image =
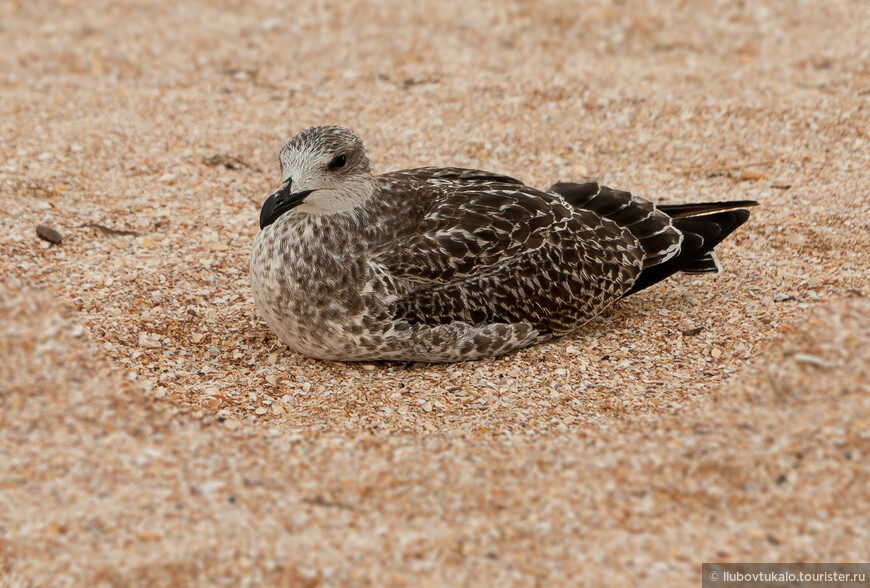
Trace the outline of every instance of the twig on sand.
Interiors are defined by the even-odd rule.
[[[202,163],[210,167],[222,165],[228,169],[235,170],[250,168],[248,164],[239,157],[232,156],[225,154],[217,154],[202,158]]]
[[[131,230],[127,230],[115,229],[96,223],[92,223],[79,224],[79,228],[91,228],[99,230],[105,234],[112,235],[132,235],[137,236],[141,233]]]
[[[318,495],[319,496],[307,497],[302,498],[302,502],[310,505],[351,510],[356,510],[356,506],[342,502],[328,500]]]

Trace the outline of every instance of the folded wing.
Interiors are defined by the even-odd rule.
[[[423,207],[415,226],[372,260],[394,278],[406,282],[407,294],[394,303],[395,317],[412,323],[439,324],[461,321],[475,324],[528,322],[541,332],[563,333],[594,316],[629,290],[644,266],[645,252],[640,240],[628,230],[591,209],[574,207],[557,194],[541,192],[512,179],[475,170],[422,168],[389,174],[391,181],[402,182],[404,194],[414,194],[414,205]]]

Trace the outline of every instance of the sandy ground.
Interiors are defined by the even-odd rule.
[[[214,0],[140,3],[6,0],[0,8],[0,586],[346,586],[575,585],[698,586],[704,561],[866,561],[870,536],[870,194],[870,4],[862,1],[736,3],[707,1],[482,2],[236,3]],[[448,366],[326,363],[305,359],[283,348],[258,318],[247,282],[247,263],[261,201],[278,185],[277,150],[294,133],[312,124],[344,124],[364,138],[376,170],[450,163],[508,173],[534,185],[590,178],[664,202],[758,199],[751,221],[720,248],[724,272],[716,277],[678,277],[630,299],[573,336],[495,360]],[[39,223],[61,232],[61,245],[38,239]]]

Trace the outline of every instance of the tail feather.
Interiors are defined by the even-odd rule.
[[[749,218],[749,212],[746,208],[756,206],[757,202],[748,200],[721,202],[658,205],[624,191],[616,190],[592,182],[583,184],[571,183],[556,183],[549,190],[558,194],[575,207],[593,211],[627,229],[637,238],[645,252],[643,269],[631,289],[624,296],[640,291],[678,272],[694,274],[715,273],[721,269],[712,249]]]
[[[624,296],[640,291],[678,272],[697,273],[709,273],[718,271],[718,265],[712,253],[712,249],[749,218],[749,211],[744,209],[722,211],[707,215],[675,218],[674,225],[684,234],[679,253],[663,263],[644,269],[638,277],[633,286]]]

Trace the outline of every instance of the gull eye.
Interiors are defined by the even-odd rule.
[[[334,169],[343,168],[346,164],[346,157],[344,154],[340,154],[332,160],[332,161],[329,165],[330,169]]]

